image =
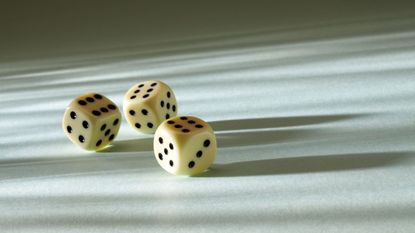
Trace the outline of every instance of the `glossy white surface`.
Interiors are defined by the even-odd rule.
[[[1,9],[9,19],[0,21],[4,28],[0,69],[0,232],[272,232],[414,232],[415,206],[415,30],[415,19],[410,15],[412,4],[395,3],[375,5],[358,1],[345,4],[332,4],[264,6],[252,5],[198,7],[189,3],[188,7],[144,6],[143,16],[134,14],[135,8],[123,5],[97,8],[93,5],[69,8],[64,6],[36,6],[40,13],[27,14],[29,8]],[[168,83],[175,91],[181,115],[196,115],[207,121],[216,131],[218,146],[217,158],[211,171],[199,177],[179,177],[167,174],[157,163],[152,152],[152,138],[147,135],[138,136],[124,121],[114,146],[100,153],[86,152],[71,144],[61,130],[62,113],[73,97],[85,92],[97,92],[106,95],[120,106],[125,92],[132,84],[149,79],[157,79]],[[137,31],[128,34],[131,25],[137,26]],[[15,21],[14,13],[27,18]],[[27,33],[17,30],[18,26],[24,27]],[[125,21],[125,29],[116,24]],[[136,45],[129,42],[141,39]]]

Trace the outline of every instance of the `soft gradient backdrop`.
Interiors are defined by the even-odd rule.
[[[223,232],[400,232],[411,233],[415,231],[415,5],[410,1],[255,1],[204,1],[148,1],[2,1],[0,8],[0,232]],[[152,136],[137,134],[124,122],[113,146],[99,153],[85,152],[71,144],[62,131],[61,120],[64,109],[74,97],[85,92],[98,92],[108,96],[121,106],[123,95],[133,84],[148,79],[159,79],[171,85],[178,97],[180,114],[198,116],[209,122],[215,130],[219,146],[216,160],[211,170],[198,177],[174,177],[160,168],[152,154]]]

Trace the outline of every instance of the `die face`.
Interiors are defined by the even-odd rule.
[[[188,139],[184,145],[179,147],[180,159],[179,164],[181,165],[179,170],[178,170],[177,174],[182,175],[187,175],[192,176],[203,172],[208,169],[215,159],[216,157],[216,149],[217,147],[215,135],[207,130],[203,130],[205,131],[200,131]]]
[[[104,148],[115,139],[115,138],[118,134],[120,128],[121,122],[121,114],[118,110],[118,112],[98,121],[97,122],[96,126],[94,126],[94,135],[92,136],[93,140],[91,144],[91,150],[100,150]]]
[[[76,107],[68,107],[64,114],[62,126],[64,131],[67,136],[74,144],[78,145],[82,148],[87,150],[91,150],[92,137],[93,133],[93,125],[96,124],[96,119],[87,114],[80,109]]]
[[[119,112],[118,108],[117,107],[111,100],[100,94],[94,93],[86,93],[84,94],[79,96],[74,99],[69,106],[72,107],[77,107],[83,112],[90,115],[90,116],[95,118],[100,119],[107,117],[115,113]]]
[[[213,135],[213,130],[210,126],[209,124],[198,118],[193,116],[177,116],[169,119],[165,122],[165,127],[171,130],[171,133],[178,135],[179,138],[184,138],[182,139],[186,141],[188,137],[191,137],[198,134],[199,133],[207,131],[212,133]]]
[[[180,164],[179,161],[180,157],[178,148],[178,144],[175,137],[169,131],[169,130],[160,126],[157,131],[154,137],[153,146],[153,150],[157,161],[162,168],[168,172],[172,174],[177,174],[180,168]]]
[[[160,123],[166,119],[177,115],[177,104],[175,96],[171,88],[161,81],[151,80],[142,82],[135,85],[128,90],[124,97],[124,113],[127,119],[127,121],[133,128],[142,133],[154,133]],[[140,114],[140,108],[145,108],[150,114]],[[151,123],[150,127],[148,127],[147,123]]]
[[[113,102],[107,98],[99,94],[93,93],[87,93],[76,98],[71,103],[67,108],[64,114],[62,126],[65,133],[72,142],[87,150],[100,150],[110,143],[116,136],[120,128],[121,114],[119,110]],[[93,111],[99,111],[99,114],[95,112]]]
[[[141,82],[131,87],[127,92],[124,97],[124,103],[135,102],[139,102],[146,101],[153,98],[153,97],[157,95],[157,93],[161,87],[162,82],[154,80],[150,80],[142,82]]]
[[[126,117],[128,123],[132,126],[138,131],[142,133],[146,133],[150,134],[154,133],[157,127],[160,123],[159,119],[156,113],[153,108],[149,106],[147,102],[139,102],[135,103],[131,103],[126,107],[124,107],[124,114]]]
[[[212,128],[205,122],[199,118],[188,116],[183,116],[181,117],[174,117],[162,123],[156,131],[154,142],[154,149],[156,158],[161,166],[170,173],[177,175],[186,175],[190,176],[198,174],[206,170],[214,162],[216,155],[216,139]],[[170,164],[165,161],[161,161],[158,157],[160,152],[163,156],[163,152],[167,149],[168,154],[174,156],[173,161],[173,166],[169,167]]]
[[[161,123],[162,122],[172,117],[173,117],[177,116],[178,108],[177,102],[174,94],[172,90],[166,85],[162,83],[161,82],[160,87],[161,87],[158,92],[157,96],[154,101],[153,105],[154,105],[158,115]]]

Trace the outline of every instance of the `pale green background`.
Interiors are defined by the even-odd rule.
[[[0,232],[285,232],[402,232],[411,233],[415,231],[415,102],[415,5],[409,1],[253,1],[246,3],[239,1],[169,1],[148,3],[125,1],[1,1],[0,12]],[[172,176],[160,168],[152,155],[152,137],[136,134],[124,121],[114,146],[101,153],[85,152],[72,145],[62,132],[60,124],[64,108],[76,96],[88,91],[98,92],[108,96],[121,106],[123,94],[132,84],[148,79],[159,79],[169,84],[176,92],[180,114],[198,116],[211,123],[217,135],[218,155],[212,170],[202,176],[190,178]]]

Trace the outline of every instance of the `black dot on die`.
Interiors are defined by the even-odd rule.
[[[170,109],[170,103],[167,103],[166,106],[167,109]]]
[[[153,128],[153,124],[150,122],[148,123],[147,124],[148,128]]]
[[[102,144],[102,140],[100,139],[96,142],[96,146],[100,146]]]
[[[97,99],[102,99],[102,96],[100,94],[96,94],[93,96]]]
[[[163,107],[164,107],[164,103],[163,99],[160,103],[160,106]]]
[[[143,94],[143,99],[147,98],[148,96],[149,98],[149,94],[145,94],[144,96]]]
[[[158,157],[160,160],[163,160],[163,155],[160,153],[159,152]]]
[[[129,113],[130,115],[134,116],[135,115],[135,111],[134,110],[130,110]]]
[[[191,124],[195,124],[195,121],[193,120],[189,120],[188,123]]]
[[[129,98],[131,99],[135,99],[136,97],[136,95],[134,95]]]
[[[151,86],[152,87],[156,86],[158,84],[156,83],[152,83]]]
[[[79,100],[78,103],[78,104],[83,105],[83,106],[87,104],[87,102],[83,100]]]
[[[177,124],[173,127],[178,128],[182,128],[184,126]]]
[[[170,160],[169,163],[172,168],[174,164],[172,160]]]
[[[79,136],[78,138],[81,143],[84,143],[85,141],[85,140],[84,136],[80,135]]]
[[[203,126],[199,124],[195,125],[196,128],[203,128]]]
[[[202,155],[203,154],[202,151],[199,151],[196,153],[196,157],[200,158]]]
[[[139,88],[138,90],[135,90],[134,93],[136,94],[140,92]]]
[[[188,164],[189,169],[190,168],[193,168],[195,166],[195,162],[194,161],[190,161]]]
[[[191,131],[188,129],[182,129],[183,134],[184,133],[187,133]]]
[[[160,138],[158,139],[160,144],[163,144],[163,138],[162,137],[158,137]]]
[[[148,92],[152,92],[153,90],[153,88],[151,88],[146,91]]]
[[[185,117],[180,117],[181,120],[187,120],[189,118]]]
[[[144,85],[145,84],[141,84],[137,86],[140,88],[144,86]]]
[[[141,110],[143,111],[141,111],[143,115],[147,115],[148,114],[148,110],[144,109]]]
[[[167,121],[168,124],[174,124],[175,122],[171,120]]]
[[[115,135],[113,134],[109,137],[109,141],[112,141],[114,139]]]
[[[94,110],[93,109],[92,114],[96,116],[100,116],[102,114],[98,111]]]
[[[210,144],[210,140],[206,139],[208,140],[205,140],[203,144],[205,146],[203,147],[208,147]]]
[[[135,127],[137,128],[141,128],[141,125],[139,123],[135,123]]]
[[[106,128],[106,124],[103,124],[100,129],[102,131],[104,131]]]
[[[114,110],[116,109],[116,106],[112,104],[109,104],[108,107],[109,109]]]
[[[176,110],[176,106],[174,104],[172,107],[172,111],[175,112]]]
[[[70,114],[70,116],[72,119],[76,119],[77,115],[76,113],[72,111]]]
[[[111,130],[109,129],[107,129],[105,133],[105,136],[108,136],[110,134]]]
[[[82,125],[86,130],[89,126],[89,123],[87,121],[83,121],[82,124]]]
[[[106,113],[108,112],[108,109],[104,107],[102,107],[100,108],[101,112]]]
[[[169,92],[167,92],[167,97],[170,98],[171,97],[171,93]]]
[[[95,101],[92,97],[88,97],[85,99],[89,102],[94,102]]]
[[[168,149],[166,147],[164,150],[164,154],[167,155],[168,155]]]
[[[67,127],[67,131],[68,133],[72,133],[72,127],[68,125]]]
[[[165,119],[169,119],[170,117],[169,113],[168,115],[167,113],[165,116]]]
[[[174,148],[172,143],[169,143],[169,147],[172,151]]]
[[[119,119],[115,119],[113,123],[114,126],[118,124],[119,123]]]

